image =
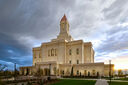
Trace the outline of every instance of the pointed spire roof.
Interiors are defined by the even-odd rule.
[[[62,21],[67,21],[67,18],[65,14],[64,15],[61,20]]]

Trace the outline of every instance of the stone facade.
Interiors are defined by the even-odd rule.
[[[109,65],[105,65],[102,61],[102,63],[94,63],[94,55],[95,53],[92,47],[93,47],[91,42],[83,42],[83,40],[74,40],[70,34],[69,33],[69,23],[65,15],[64,15],[60,22],[60,32],[56,39],[52,39],[51,42],[43,43],[42,43],[40,47],[37,47],[33,48],[33,66],[27,67],[20,67],[20,73],[24,75],[30,75],[37,74],[39,69],[42,71],[41,75],[48,75],[49,73],[52,75],[63,76],[67,76],[71,75],[72,68],[73,70],[73,75],[76,76],[80,75],[89,76],[109,76]],[[114,65],[111,66],[112,72],[113,75],[113,69]]]

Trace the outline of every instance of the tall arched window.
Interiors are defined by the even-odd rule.
[[[77,70],[77,75],[79,75],[79,70]]]
[[[90,72],[88,72],[88,76],[90,76]]]
[[[50,50],[48,50],[48,56],[50,56]]]
[[[79,60],[77,60],[77,64],[79,64]]]
[[[63,76],[64,74],[64,69],[62,72]]]
[[[87,72],[88,71],[84,70],[84,75],[87,76]]]
[[[69,53],[69,55],[72,55],[72,50],[70,48]]]
[[[69,64],[71,64],[71,60],[70,59]]]
[[[51,52],[51,56],[54,56],[54,49],[52,47]]]
[[[94,77],[95,75],[95,70],[92,70],[92,73]]]
[[[76,53],[78,56],[79,52],[79,48],[76,49]]]

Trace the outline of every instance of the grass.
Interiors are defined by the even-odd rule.
[[[68,79],[60,79],[57,83],[53,84],[50,85],[95,85],[96,81],[94,80],[82,80]]]
[[[111,82],[111,84],[109,85],[128,85],[128,82]]]
[[[113,79],[116,80],[121,80],[128,81],[128,78],[121,78],[117,79]]]

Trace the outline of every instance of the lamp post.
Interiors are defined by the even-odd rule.
[[[14,80],[16,80],[16,63],[14,63]]]
[[[111,60],[109,60],[109,74],[110,80],[109,85],[111,84]]]

